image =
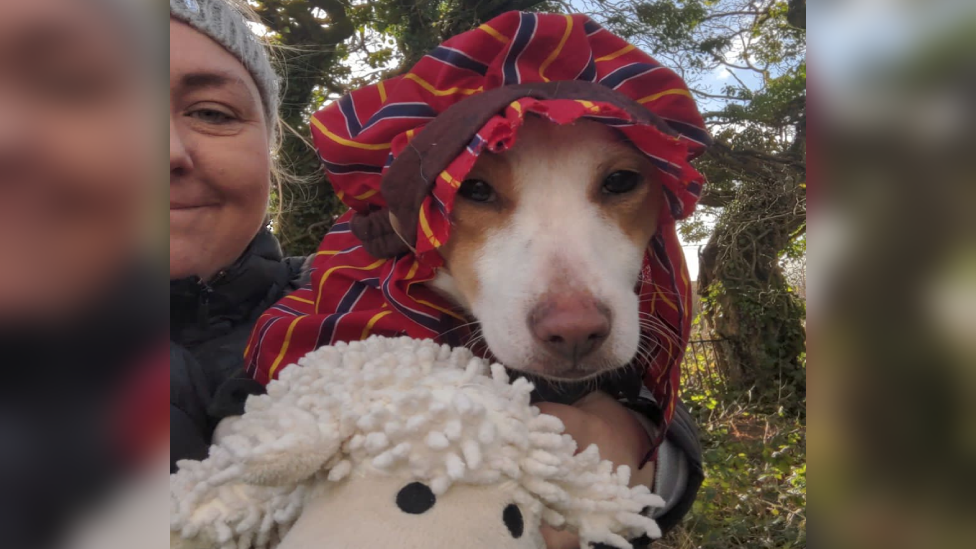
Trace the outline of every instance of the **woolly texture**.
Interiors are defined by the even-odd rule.
[[[630,549],[629,538],[661,535],[654,521],[640,514],[647,507],[662,507],[665,502],[642,486],[629,488],[630,469],[601,460],[595,445],[575,455],[576,445],[556,417],[541,414],[529,401],[532,384],[521,378],[511,383],[501,365],[490,365],[467,350],[409,338],[388,339],[375,336],[361,342],[341,343],[311,352],[269,384],[267,394],[248,398],[245,413],[202,462],[183,461],[171,481],[171,531],[191,547],[274,548],[288,533],[312,493],[320,493],[323,483],[338,483],[351,476],[406,477],[427,484],[439,497],[457,484],[516,487],[516,501],[528,511],[557,527],[565,525],[579,533],[584,543],[603,543]]]
[[[279,104],[279,85],[278,78],[270,62],[267,51],[247,25],[246,17],[227,0],[170,0],[170,15],[211,38],[238,59],[250,73],[260,92],[264,109],[265,118],[270,129],[274,127],[273,121],[277,120],[277,112]]]

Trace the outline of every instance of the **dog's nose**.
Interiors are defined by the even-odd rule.
[[[565,296],[544,300],[533,309],[528,320],[530,330],[535,338],[554,354],[574,362],[596,351],[604,342],[610,334],[611,324],[609,309],[590,297]]]

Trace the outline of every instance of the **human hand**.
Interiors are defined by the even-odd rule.
[[[652,486],[654,475],[654,463],[649,461],[642,469],[639,464],[651,449],[650,436],[633,412],[605,393],[597,391],[588,395],[571,406],[553,403],[537,403],[540,412],[558,417],[564,424],[566,433],[572,436],[577,443],[579,452],[585,449],[591,444],[596,444],[600,451],[601,458],[609,460],[617,466],[626,464],[631,470],[631,485],[641,485]],[[579,549],[579,538],[574,534],[543,525],[542,532],[548,549]]]

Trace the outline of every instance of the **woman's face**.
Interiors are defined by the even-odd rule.
[[[170,20],[170,278],[175,279],[195,275],[207,280],[236,260],[259,230],[265,218],[270,193],[270,160],[269,133],[257,87],[246,69],[235,57],[211,39],[182,23]]]
[[[94,4],[72,0],[4,1],[0,21],[0,278],[0,321],[42,319],[76,310],[87,300],[95,299],[133,260],[144,244],[151,216],[153,179],[152,142],[154,119],[146,74],[139,69],[141,62],[120,23]]]

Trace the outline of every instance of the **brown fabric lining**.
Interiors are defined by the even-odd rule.
[[[387,204],[387,208],[356,214],[350,224],[352,233],[361,240],[367,252],[376,258],[391,258],[409,252],[416,245],[418,210],[430,192],[436,178],[464,149],[476,133],[494,116],[515,100],[530,97],[541,100],[562,99],[594,101],[608,103],[624,110],[640,123],[652,125],[667,135],[678,135],[663,120],[634,100],[601,84],[584,81],[558,81],[556,82],[520,84],[498,88],[465,98],[442,112],[424,128],[396,158],[383,176],[380,191]],[[398,220],[396,231],[391,224],[391,216]]]

